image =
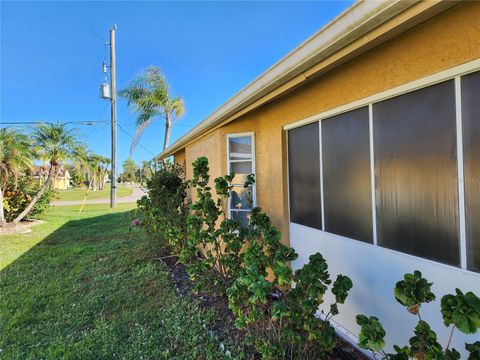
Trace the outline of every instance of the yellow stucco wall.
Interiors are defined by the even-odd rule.
[[[69,188],[70,184],[70,183],[69,179],[63,178],[58,178],[54,180],[54,188],[64,190]]]
[[[226,174],[226,135],[230,133],[255,132],[256,151],[257,205],[263,208],[271,217],[274,223],[284,233],[284,241],[288,244],[288,235],[287,183],[287,175],[284,125],[288,124],[423,77],[475,59],[480,58],[480,1],[460,4],[415,27],[284,96],[212,132],[189,145],[185,148],[186,174],[189,179],[192,173],[191,163],[199,156],[209,157],[212,178]]]
[[[174,154],[174,163],[184,166],[186,165],[186,162],[185,149],[183,149]]]

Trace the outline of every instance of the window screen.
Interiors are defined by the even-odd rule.
[[[233,134],[228,136],[228,174],[235,173],[235,176],[232,182],[233,187],[231,196],[229,200],[229,218],[234,219],[239,221],[242,227],[248,226],[250,212],[254,205],[254,195],[255,187],[250,185],[247,189],[243,186],[247,179],[247,176],[254,173],[254,137],[251,135],[235,135]]]
[[[252,158],[252,136],[240,136],[236,137],[229,137],[229,150],[230,160],[246,160],[244,159],[251,160]]]
[[[323,187],[324,201],[324,218],[326,231],[367,242],[373,242],[372,227],[372,207],[369,132],[369,116],[368,107],[358,109],[321,121],[322,132]]]
[[[300,224],[318,229],[322,229],[321,216],[320,177],[319,140],[319,124],[317,122],[288,131],[288,152],[289,174],[289,185],[290,221]]]
[[[459,238],[457,194],[456,134],[454,83],[452,80],[387,100],[373,105],[377,222],[377,236],[379,245],[411,254],[453,265],[459,266]]]
[[[462,77],[461,82],[462,110],[463,132],[464,158],[465,194],[466,228],[467,246],[467,268],[476,271],[480,271],[480,72],[476,72]]]

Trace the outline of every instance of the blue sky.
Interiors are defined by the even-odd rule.
[[[186,114],[172,129],[172,143],[278,60],[349,6],[352,2],[342,1],[296,2],[7,2],[1,1],[1,121],[57,121],[110,120],[109,102],[98,99],[98,88],[104,77],[101,70],[109,28],[117,23],[117,86],[120,90],[135,75],[149,65],[159,66],[165,74],[174,94],[182,96],[185,102]],[[148,160],[161,151],[163,142],[164,126],[159,119],[146,130],[133,156],[135,161]],[[121,163],[129,156],[130,138],[135,128],[135,116],[123,101],[119,99],[118,120],[121,126],[118,135],[118,159]],[[94,126],[79,126],[83,141],[95,152],[110,157],[110,131],[108,123]]]

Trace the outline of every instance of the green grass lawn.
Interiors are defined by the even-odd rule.
[[[86,189],[81,189],[75,188],[64,190],[56,190],[55,200],[69,201],[74,200],[83,200],[87,192],[87,199],[108,199],[110,195],[110,186],[106,186],[103,190],[99,190],[95,191],[89,190],[88,194]],[[123,185],[119,185],[117,188],[117,197],[121,197],[128,196],[132,194],[132,189]]]
[[[79,216],[79,206],[52,207],[45,216],[46,223],[33,227],[29,234],[1,236],[0,241],[0,359],[224,359],[219,342],[206,328],[215,319],[215,314],[200,307],[194,298],[178,296],[165,266],[152,258],[156,249],[144,235],[142,228],[130,228],[133,204],[120,204],[114,212],[105,205],[87,205]],[[230,348],[235,356],[241,357],[240,352]]]

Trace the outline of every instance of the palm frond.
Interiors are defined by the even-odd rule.
[[[169,93],[169,87],[164,75],[158,67],[150,66],[144,70],[142,74],[138,75],[128,84],[126,88],[119,91],[119,95],[127,100],[128,104],[137,115],[136,121],[137,127],[136,132],[133,138],[130,151],[132,155],[137,144],[146,127],[157,117],[164,117],[167,122],[173,117],[178,118],[182,116],[184,112],[184,107],[183,100],[179,97],[171,97]]]
[[[141,124],[137,126],[137,128],[132,140],[130,148],[130,157],[132,157],[134,151],[136,146],[138,143],[145,129],[149,126],[152,121],[153,123],[154,118],[150,118]]]
[[[13,129],[0,129],[0,179],[2,183],[5,183],[10,176],[13,176],[16,180],[21,172],[33,168],[33,152],[30,139],[28,136],[17,130]]]
[[[55,124],[38,124],[33,130],[32,137],[36,146],[36,152],[37,156],[40,160],[47,161],[52,165],[60,165],[68,159],[73,158],[79,145],[77,129],[68,129],[65,124],[59,122]]]
[[[183,99],[180,97],[175,97],[172,101],[172,109],[173,113],[177,119],[184,115],[185,109]]]

